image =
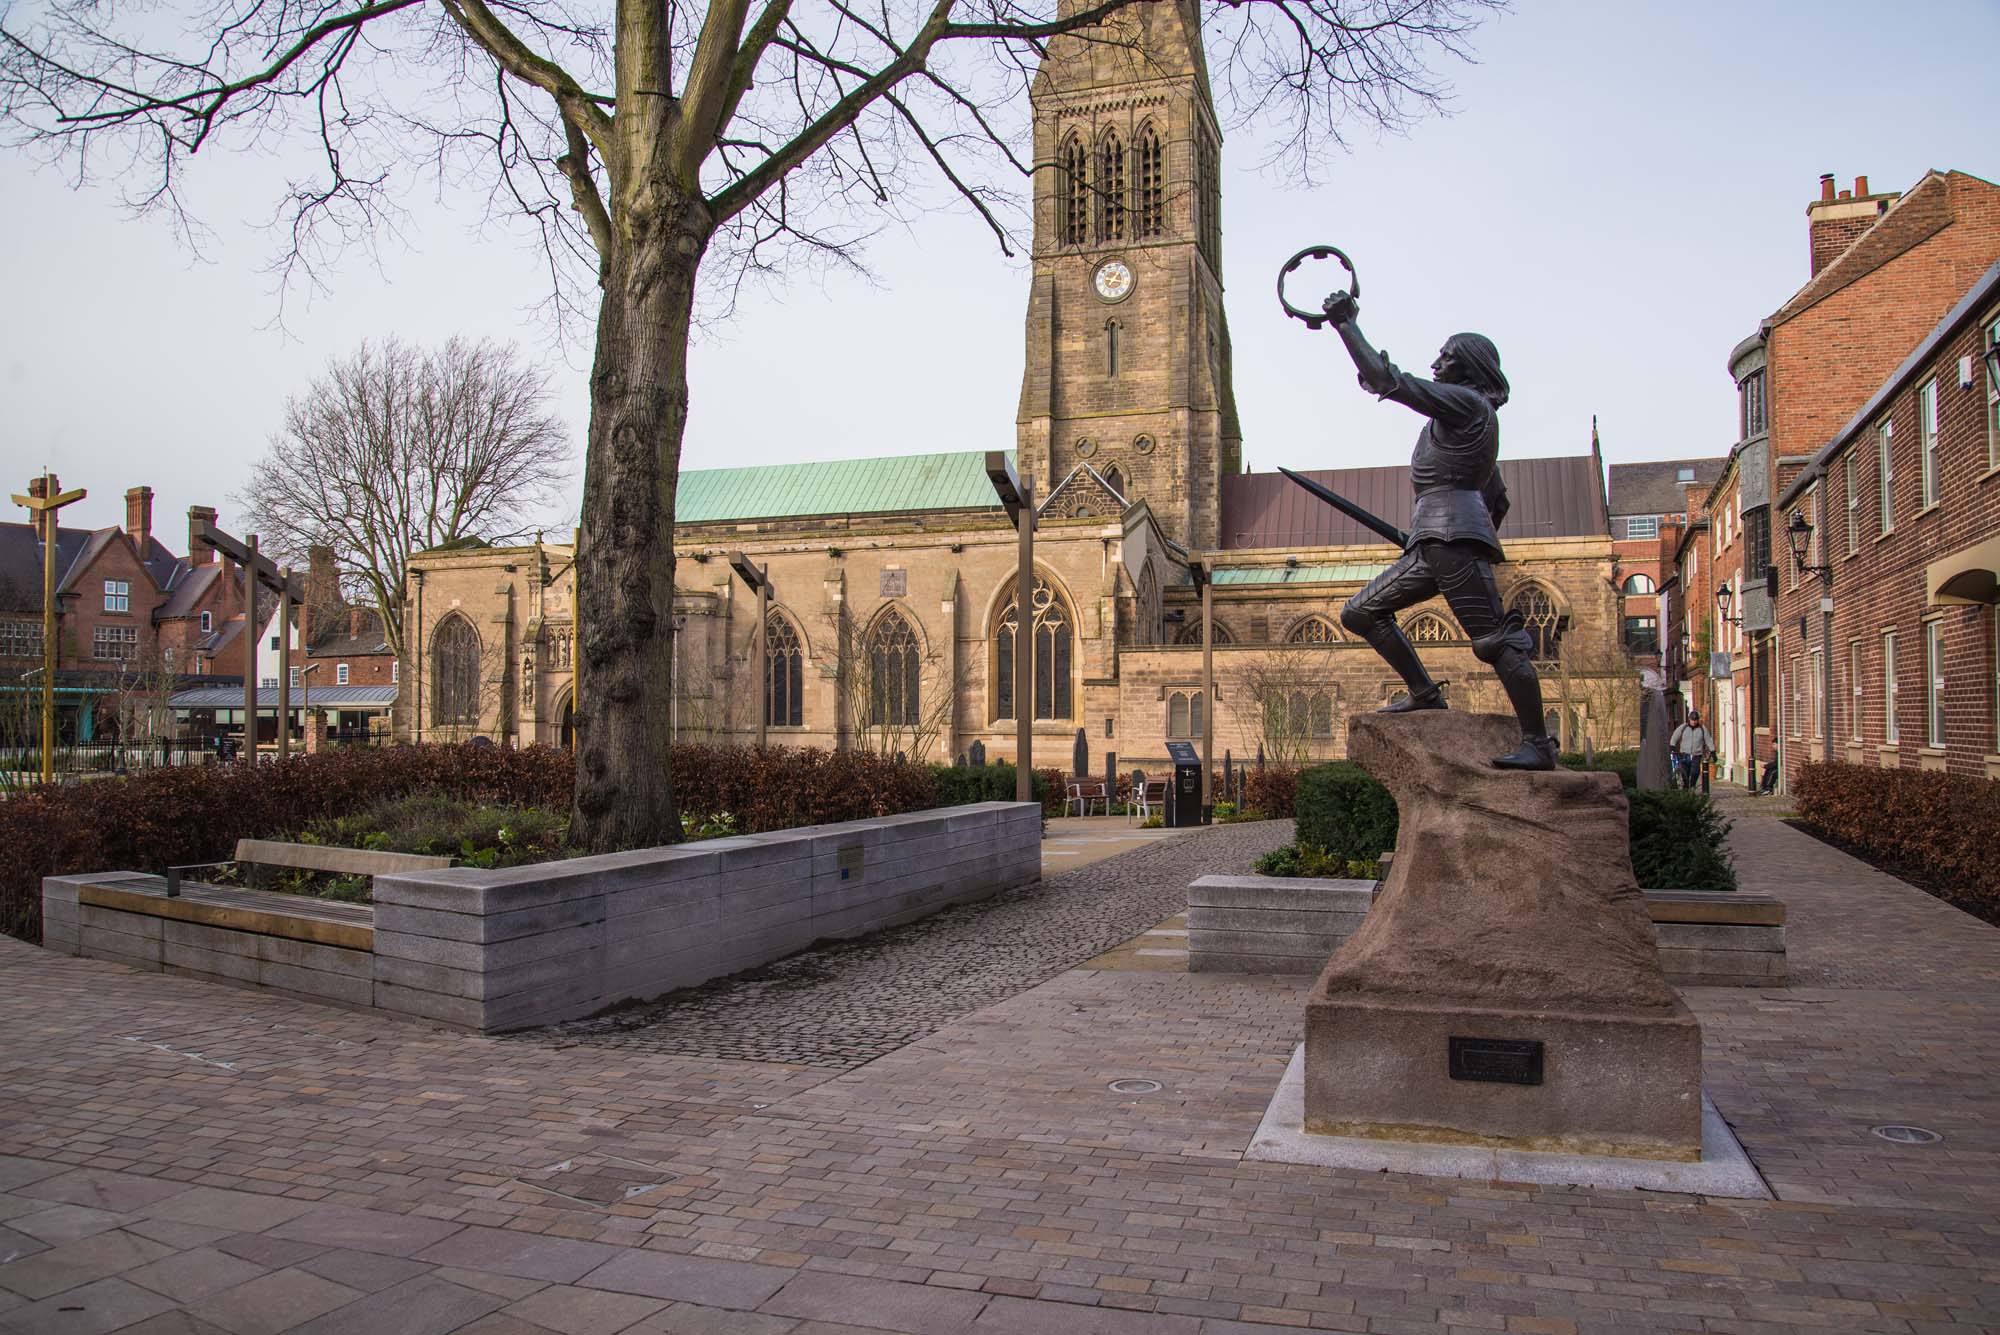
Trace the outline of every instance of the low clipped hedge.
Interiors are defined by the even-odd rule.
[[[1398,810],[1388,790],[1356,763],[1339,761],[1306,768],[1297,776],[1295,810],[1298,845],[1318,851],[1337,861],[1378,859],[1394,847],[1398,830]]]
[[[1706,794],[1674,790],[1639,791],[1627,783],[1628,827],[1634,875],[1645,889],[1735,890],[1738,884],[1725,845],[1729,824]],[[1397,810],[1388,790],[1356,763],[1341,761],[1310,767],[1298,774],[1296,803],[1297,841],[1300,851],[1316,851],[1334,862],[1373,860],[1394,848],[1398,827]],[[1590,769],[1625,776],[1628,756],[1635,764],[1636,752],[1601,752]],[[1585,769],[1580,761],[1569,768]]]
[[[0,932],[39,941],[42,877],[117,869],[162,872],[167,866],[226,859],[240,838],[280,837],[318,822],[342,818],[383,800],[424,792],[466,802],[568,810],[574,783],[574,756],[558,748],[430,744],[300,755],[279,763],[203,765],[157,769],[70,786],[37,787],[0,803]],[[683,812],[706,818],[729,812],[738,831],[749,833],[881,816],[984,799],[968,785],[943,789],[930,768],[860,751],[684,745],[673,749],[675,795]],[[1012,799],[1012,767],[1003,776],[990,780],[1003,800]]]
[[[1619,778],[1622,786],[1628,790],[1638,789],[1639,752],[1635,750],[1606,750],[1596,752],[1589,762],[1579,753],[1565,753],[1558,757],[1558,763],[1565,768],[1582,771],[1615,773]]]
[[[1301,769],[1293,766],[1266,765],[1245,768],[1244,807],[1270,818],[1281,818],[1295,815],[1296,795]]]
[[[931,765],[929,775],[935,790],[934,806],[964,805],[990,801],[1014,801],[1016,794],[1017,769],[1010,761],[982,765]],[[1066,778],[1062,770],[1055,768],[1038,768],[1033,771],[1031,785],[1033,799],[1043,805],[1045,815],[1060,815],[1064,807]]]
[[[1989,922],[2000,924],[2000,782],[1936,771],[1879,768],[1835,762],[1804,764],[1794,789],[1798,820],[1814,833],[1916,883],[1950,903]]]

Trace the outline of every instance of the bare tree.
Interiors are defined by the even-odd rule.
[[[912,640],[905,646],[882,645],[848,614],[843,603],[824,617],[836,651],[836,690],[841,717],[855,746],[886,756],[900,755],[913,762],[925,762],[956,715],[956,682],[936,644]]]
[[[574,457],[563,426],[550,412],[548,376],[524,365],[510,349],[489,341],[451,340],[438,349],[422,349],[392,338],[332,362],[305,392],[288,400],[283,427],[273,437],[241,500],[267,551],[303,567],[309,546],[331,547],[345,583],[356,586],[381,612],[386,641],[399,656],[404,648],[400,598],[412,553],[470,538],[501,544],[527,536],[530,521],[555,494]]]
[[[1335,729],[1345,725],[1337,686],[1333,685],[1333,654],[1338,651],[1314,644],[1272,646],[1256,654],[1240,654],[1231,679],[1231,695],[1238,703],[1237,722],[1245,747],[1260,746],[1263,756],[1277,764],[1300,765],[1312,759],[1316,750],[1329,755],[1334,745]]]
[[[607,15],[554,0],[187,0],[187,14],[79,0],[21,0],[0,24],[0,119],[83,179],[117,173],[133,200],[194,227],[182,195],[188,157],[218,142],[270,144],[294,133],[317,143],[317,179],[293,181],[279,212],[286,275],[310,274],[333,251],[395,222],[395,191],[417,166],[487,182],[495,208],[516,211],[538,230],[549,257],[557,313],[583,309],[582,273],[598,284],[578,595],[582,678],[573,837],[588,849],[626,847],[679,837],[669,771],[674,498],[688,401],[687,348],[701,270],[726,295],[744,275],[768,272],[794,249],[819,262],[846,263],[871,222],[924,203],[929,182],[954,190],[1010,247],[1013,187],[1039,165],[1020,156],[1010,113],[1039,59],[1088,42],[1121,46],[1141,60],[1140,35],[1150,18],[1201,26],[1197,0],[614,0]],[[1337,144],[1349,119],[1392,127],[1437,106],[1442,94],[1426,63],[1440,52],[1462,55],[1474,23],[1502,0],[1233,0],[1217,9],[1211,64],[1229,107],[1279,123],[1284,157],[1302,174]]]

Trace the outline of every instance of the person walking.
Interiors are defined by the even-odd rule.
[[[1670,740],[1670,745],[1677,763],[1683,787],[1692,791],[1698,773],[1702,792],[1709,792],[1709,772],[1708,761],[1715,748],[1713,736],[1702,723],[1699,712],[1691,710],[1686,721],[1675,730]]]

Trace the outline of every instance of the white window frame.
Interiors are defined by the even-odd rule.
[[[106,579],[104,583],[104,611],[124,613],[129,612],[130,588],[130,581]]]
[[[1859,517],[1858,462],[1856,451],[1849,449],[1845,462],[1845,476],[1847,495],[1847,553],[1850,557],[1858,552]]]
[[[1899,687],[1897,654],[1898,636],[1894,630],[1887,630],[1882,636],[1884,670],[1883,695],[1885,710],[1885,744],[1899,744],[1900,738],[1898,705]]]
[[[1823,695],[1825,663],[1823,648],[1815,647],[1810,651],[1809,664],[1811,675],[1807,688],[1808,703],[1812,716],[1810,733],[1814,740],[1823,740],[1825,735],[1824,699]]]
[[[1858,743],[1864,739],[1862,723],[1864,711],[1863,687],[1864,677],[1864,656],[1863,641],[1856,639],[1849,642],[1850,699],[1850,739]]]
[[[1941,502],[1940,447],[1938,381],[1934,375],[1919,388],[1917,399],[1922,487],[1921,508],[1928,510]]]
[[[391,662],[391,680],[392,684],[399,684],[399,673],[400,661],[398,659]]]
[[[102,662],[135,662],[139,655],[137,626],[119,625],[93,627],[92,644],[92,660]],[[113,652],[105,652],[108,646]]]
[[[1656,515],[1645,516],[1635,515],[1625,517],[1625,531],[1624,540],[1631,541],[1655,540],[1659,537],[1660,517]],[[1650,531],[1634,531],[1634,525],[1650,525]]]
[[[1924,622],[1926,687],[1926,729],[1927,745],[1934,749],[1943,749],[1946,745],[1945,715],[1944,711],[1945,671],[1942,618]]]
[[[1989,471],[2000,468],[2000,380],[1989,363],[1987,367],[1986,419],[1987,435],[1987,467]],[[2000,344],[2000,310],[1989,315],[1985,325],[1984,351]],[[2000,728],[2000,721],[1996,721],[1996,728]]]
[[[349,665],[344,662],[336,663],[335,685],[344,686],[349,684]]]
[[[1894,530],[1893,486],[1894,482],[1893,457],[1893,421],[1885,419],[1876,429],[1878,458],[1878,498],[1880,506],[1879,533],[1885,535]]]
[[[204,610],[200,614],[199,624],[201,633],[206,634],[211,633],[213,628],[213,612]]]
[[[1795,739],[1803,737],[1800,719],[1804,711],[1804,679],[1805,663],[1802,655],[1795,652],[1792,656],[1789,699],[1791,706],[1788,735]]]

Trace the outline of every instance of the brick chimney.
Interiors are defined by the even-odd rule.
[[[1815,276],[1836,259],[1900,199],[1900,192],[1870,193],[1867,176],[1857,176],[1852,190],[1838,190],[1833,174],[1821,175],[1819,198],[1808,206],[1811,274]]]
[[[142,561],[147,556],[152,530],[153,490],[144,485],[128,489],[125,495],[127,509],[125,531],[137,547]]]
[[[330,546],[314,545],[309,547],[304,599],[300,612],[300,643],[309,648],[325,630],[337,624],[341,600],[338,572],[333,550]]]
[[[188,558],[191,565],[202,565],[216,561],[219,555],[214,548],[198,541],[196,535],[204,525],[213,526],[217,518],[216,508],[204,506],[191,506],[188,512],[189,529]]]

